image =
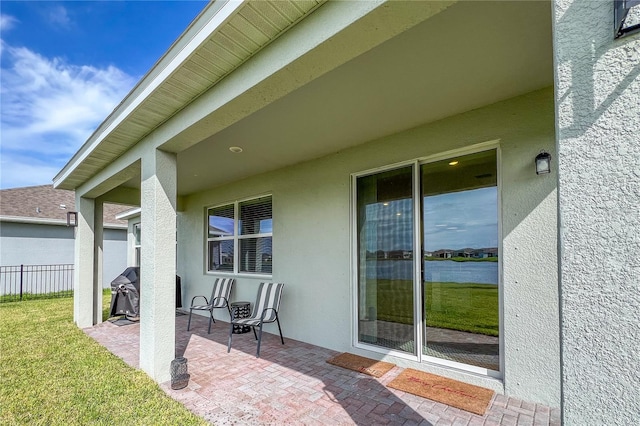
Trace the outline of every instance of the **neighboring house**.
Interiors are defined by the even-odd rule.
[[[128,266],[140,266],[141,262],[141,227],[140,223],[141,221],[140,216],[141,208],[132,208],[134,209],[129,209],[116,214],[115,218],[120,221],[126,221],[127,225],[127,244],[126,257]]]
[[[44,185],[0,190],[0,266],[74,264],[74,249],[75,227],[67,225],[67,213],[75,211],[75,195],[71,190],[54,189],[52,185]],[[127,226],[126,221],[116,219],[116,214],[131,207],[110,204],[104,204],[104,234],[103,287],[109,287],[110,282],[126,268],[127,238]]]
[[[432,253],[432,254],[434,257],[445,258],[450,258],[454,256],[452,256],[452,252],[451,250],[447,250],[443,249],[441,250],[437,250]]]
[[[280,320],[286,337],[341,351],[347,351],[485,386],[514,397],[561,407],[565,424],[629,424],[640,412],[637,395],[640,299],[637,261],[627,256],[640,246],[640,142],[640,33],[614,39],[614,3],[576,0],[492,2],[467,1],[381,2],[212,2],[86,142],[54,179],[55,187],[75,190],[78,210],[75,323],[82,328],[97,323],[94,270],[101,264],[93,249],[103,220],[93,212],[105,202],[140,203],[142,293],[140,367],[159,382],[169,379],[170,363],[175,356],[174,273],[182,277],[184,300],[210,291],[214,277],[236,277],[232,300],[253,300],[260,281],[285,282]],[[424,262],[420,252],[451,258],[448,248],[497,248],[498,262]],[[481,331],[453,324],[458,316],[472,315],[478,306],[473,287],[488,297],[479,305],[492,321]],[[537,175],[533,159],[550,153],[551,172]],[[456,311],[444,309],[446,300],[456,300]],[[430,322],[431,314],[440,314],[441,326]],[[440,326],[450,337],[432,337]]]

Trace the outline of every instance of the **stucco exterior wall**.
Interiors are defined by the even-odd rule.
[[[183,298],[186,303],[195,295],[209,293],[214,276],[205,273],[206,207],[266,193],[273,193],[273,281],[285,282],[281,313],[284,336],[341,351],[348,351],[382,359],[383,355],[352,348],[353,289],[351,255],[352,246],[351,174],[408,160],[420,158],[493,140],[499,140],[501,149],[501,181],[504,321],[502,335],[505,353],[504,386],[501,381],[425,364],[418,366],[406,359],[392,358],[400,365],[423,369],[492,388],[510,395],[555,406],[559,406],[560,390],[556,220],[556,175],[536,176],[533,159],[542,148],[554,155],[553,93],[550,88],[386,137],[315,161],[301,164],[186,197],[185,208],[178,221],[178,273],[183,279]],[[239,275],[231,299],[254,301],[259,279]],[[217,310],[214,314],[225,319],[224,310]],[[272,324],[265,330],[278,333]]]
[[[111,281],[123,272],[127,266],[127,239],[126,230],[104,229],[103,270],[103,288],[110,288]]]
[[[554,10],[554,53],[556,65],[556,99],[558,136],[561,300],[562,347],[563,419],[565,425],[599,424],[618,425],[637,424],[640,418],[640,357],[637,352],[640,347],[640,135],[640,33],[617,40],[613,40],[613,2],[586,2],[579,0],[556,0]]]
[[[74,229],[58,225],[45,225],[8,222],[3,222],[0,226],[0,262],[1,266],[33,265],[74,264]],[[104,229],[104,248],[103,287],[108,288],[111,281],[125,269],[127,256],[127,240],[126,229]]]

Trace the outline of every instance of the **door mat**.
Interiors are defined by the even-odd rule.
[[[481,416],[485,414],[487,408],[493,396],[494,391],[481,387],[464,383],[436,375],[427,373],[412,369],[406,369],[390,382],[387,386],[429,399],[473,413]]]
[[[392,369],[396,365],[394,364],[375,360],[349,353],[343,353],[326,361],[327,363],[363,373],[378,378],[382,376]]]

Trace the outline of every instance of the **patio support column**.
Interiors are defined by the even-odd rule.
[[[556,80],[555,86],[558,151],[559,254],[562,384],[562,423],[568,425],[591,424],[637,424],[640,413],[639,383],[640,313],[640,263],[638,256],[640,245],[640,216],[638,207],[640,198],[640,115],[638,109],[640,94],[640,33],[614,40],[613,17],[613,2],[587,2],[580,0],[557,0],[553,2],[554,14],[553,36]]]
[[[94,266],[93,279],[93,324],[98,324],[102,322],[102,306],[103,294],[102,290],[103,282],[103,239],[104,235],[103,222],[103,202],[100,200],[95,200],[94,205],[94,258],[93,262]]]
[[[94,259],[95,253],[94,249],[95,231],[95,200],[76,196],[76,208],[78,215],[75,239],[74,260],[74,321],[77,326],[81,328],[89,327],[94,325],[94,278],[95,270]]]
[[[176,253],[176,154],[153,149],[146,152],[142,159],[141,212],[142,239],[141,244],[140,357],[140,367],[159,383],[170,380],[170,364],[175,356],[175,299]]]

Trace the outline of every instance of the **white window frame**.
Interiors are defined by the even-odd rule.
[[[142,228],[139,221],[133,224],[133,255],[135,266],[139,266],[142,258]],[[138,230],[138,234],[140,237],[140,241],[136,238],[136,227]]]
[[[271,274],[260,272],[254,272],[240,271],[240,241],[244,239],[254,239],[267,237],[271,237],[273,244],[273,230],[269,233],[263,233],[243,235],[239,235],[240,205],[245,202],[267,197],[271,198],[272,217],[271,219],[273,224],[273,195],[269,193],[214,205],[205,207],[205,273],[213,275],[225,275],[242,276],[264,278],[272,278],[273,270],[273,262]],[[226,206],[233,206],[234,215],[233,236],[225,237],[209,237],[209,210]],[[212,241],[233,241],[234,245],[233,260],[233,271],[209,270],[210,258],[209,243]]]
[[[138,217],[138,221],[132,223],[132,252],[133,256],[132,262],[134,266],[139,267],[141,262],[141,247],[142,249],[141,240],[142,239],[141,232],[141,222]],[[136,238],[136,228],[138,231],[139,239]]]
[[[352,316],[351,327],[351,339],[353,347],[364,350],[393,356],[421,363],[429,363],[441,366],[469,372],[497,379],[503,379],[505,353],[504,334],[503,264],[502,241],[503,237],[502,222],[502,176],[501,163],[502,157],[500,140],[493,140],[466,147],[447,151],[424,157],[412,159],[358,172],[351,174],[351,287],[351,311]],[[421,198],[420,187],[420,165],[443,160],[458,156],[476,153],[488,150],[496,150],[497,171],[498,211],[498,282],[499,350],[500,370],[496,371],[425,355],[419,349],[415,355],[358,341],[358,326],[359,322],[358,309],[359,296],[358,291],[358,249],[357,226],[357,182],[358,178],[408,166],[412,166],[414,175],[414,191],[413,196],[416,200]],[[421,307],[416,303],[414,307],[414,318],[416,322],[416,329],[414,335],[416,347],[422,348],[422,332],[417,332],[423,320]],[[419,203],[414,204],[414,229],[420,229],[421,213]],[[415,231],[414,236],[414,259],[420,258],[421,254],[420,236]],[[416,262],[414,268],[414,280],[421,280],[421,269]],[[419,289],[415,285],[414,290],[414,300],[420,300],[421,295]]]

